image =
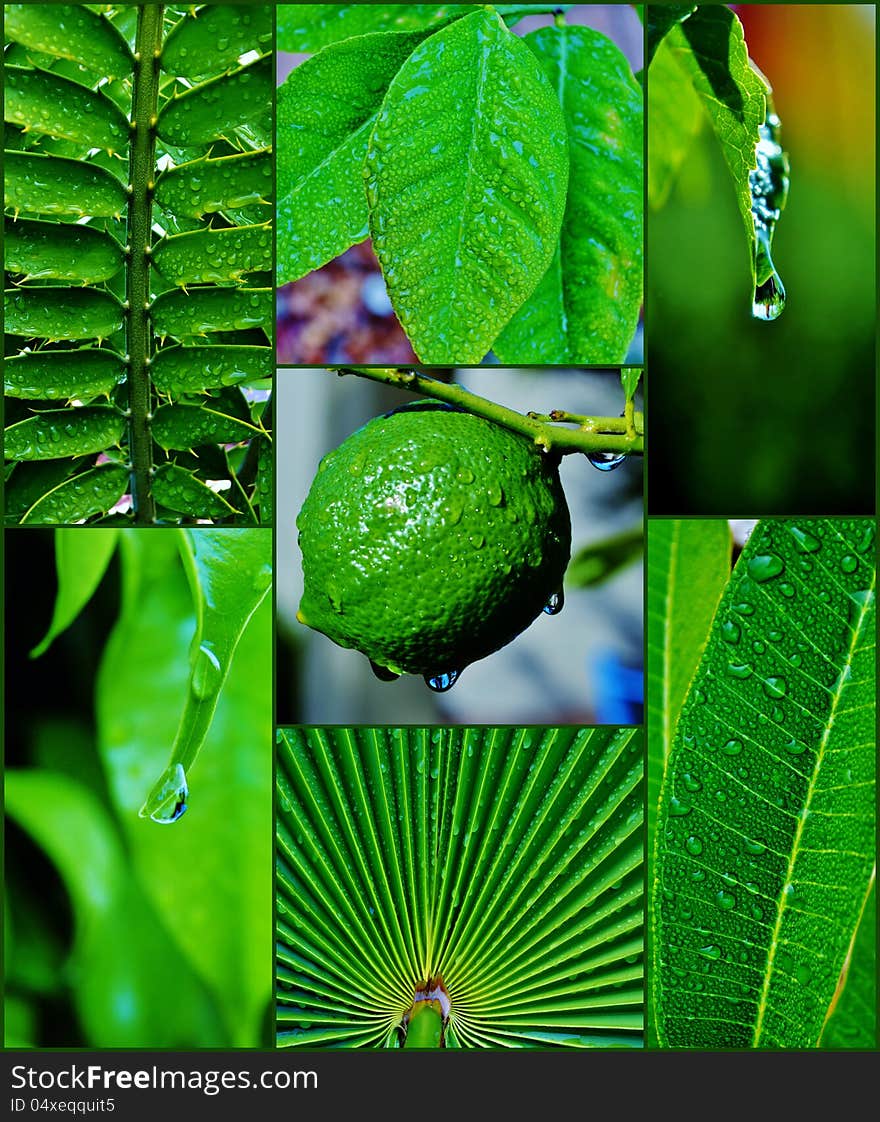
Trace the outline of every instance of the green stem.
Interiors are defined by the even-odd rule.
[[[341,376],[350,374],[409,391],[457,406],[527,437],[547,452],[552,450],[561,454],[602,452],[644,454],[644,422],[642,413],[631,412],[631,418],[585,416],[570,414],[557,410],[548,415],[532,414],[524,415],[471,392],[456,384],[443,383],[417,372],[392,368],[364,368],[346,367],[337,369],[336,373]],[[570,420],[578,424],[578,429],[559,428],[557,423]]]
[[[152,194],[155,159],[159,64],[163,22],[163,4],[139,5],[136,39],[129,170],[130,195],[128,208],[129,256],[126,293],[129,406],[129,440],[133,482],[132,488],[136,522],[141,525],[155,522],[155,504],[152,494],[151,384],[149,371],[151,344],[149,313],[149,284]]]

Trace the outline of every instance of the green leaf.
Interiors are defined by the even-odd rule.
[[[161,829],[136,813],[153,778],[164,767],[189,687],[189,653],[196,627],[192,598],[176,546],[178,532],[136,533],[123,533],[125,602],[123,611],[104,652],[96,688],[99,741],[113,803],[125,834],[132,865],[178,949],[178,956],[207,983],[219,1006],[213,1031],[233,1047],[264,1047],[266,1010],[271,998],[271,976],[266,967],[266,951],[271,939],[271,773],[272,622],[271,597],[266,597],[243,634],[215,711],[209,742],[193,772],[190,810],[170,828]]]
[[[751,66],[741,24],[736,15],[725,5],[700,5],[686,21],[668,33],[664,41],[681,72],[681,81],[690,83],[700,100],[718,138],[732,177],[737,201],[751,251],[753,276],[756,244],[749,174],[757,165],[756,150],[761,138],[759,131],[765,120],[766,87]],[[649,89],[653,77],[649,73]]]
[[[118,299],[110,293],[96,290],[58,286],[35,286],[9,289],[4,291],[5,309],[5,330],[10,333],[32,337],[41,337],[50,341],[106,338],[123,327],[123,309]]]
[[[154,357],[151,368],[152,381],[158,391],[169,394],[200,393],[209,389],[272,377],[271,349],[267,347],[225,345],[221,346],[180,346],[163,348]]]
[[[130,474],[127,468],[118,464],[103,464],[66,480],[44,495],[30,507],[21,519],[21,524],[56,525],[83,521],[94,515],[109,511],[125,493],[129,486]]]
[[[218,1012],[149,905],[126,860],[121,841],[106,810],[94,794],[71,777],[46,770],[9,770],[5,774],[5,812],[31,835],[60,872],[73,907],[77,935],[68,970],[77,981],[73,991],[78,1017],[92,1046],[99,1048],[173,1048],[196,1041],[203,1046],[221,1046],[226,1042],[216,1028]]]
[[[24,280],[43,279],[57,279],[67,281],[81,281],[86,284],[109,280],[122,268],[124,257],[122,248],[112,236],[99,229],[79,224],[63,224],[25,219],[14,220],[6,218],[4,225],[4,258],[6,270],[27,275]]]
[[[153,263],[169,282],[182,286],[193,283],[222,283],[239,280],[247,272],[272,269],[273,239],[271,223],[261,225],[237,226],[220,229],[202,229],[163,238],[153,249]]]
[[[127,205],[125,186],[110,172],[98,165],[61,157],[13,151],[4,151],[4,174],[5,206],[16,214],[20,211],[63,217],[81,217],[86,216],[120,218]]]
[[[132,63],[131,52],[125,40],[110,20],[90,10],[85,5],[37,4],[5,4],[4,13],[4,32],[7,37],[37,51],[73,61],[101,76],[119,78],[129,74]]]
[[[4,383],[6,395],[20,399],[49,400],[89,399],[102,394],[106,395],[127,376],[125,360],[112,350],[85,347],[74,350],[45,350],[21,353],[4,359]]]
[[[648,523],[647,626],[646,703],[653,732],[649,742],[648,799],[648,852],[652,851],[660,788],[679,713],[707,640],[718,603],[731,573],[732,536],[729,524],[721,519],[692,520],[650,519]]]
[[[128,144],[129,128],[128,120],[116,104],[100,91],[92,90],[74,81],[46,71],[10,66],[4,66],[4,104],[5,120],[36,132],[104,149],[111,153],[125,150]]]
[[[158,468],[154,478],[153,490],[156,501],[161,505],[175,511],[197,518],[223,518],[236,513],[234,508],[220,495],[191,473],[173,464],[167,463]]]
[[[799,520],[760,520],[746,544],[719,605],[706,648],[681,711],[663,784],[656,834],[653,902],[653,987],[658,1041],[663,1046],[697,1048],[816,1048],[870,887],[875,859],[875,699],[874,522],[866,520]]]
[[[259,327],[270,333],[272,328],[273,290],[269,288],[258,289],[238,288],[208,288],[189,292],[167,292],[158,297],[151,307],[151,319],[156,333],[162,338],[170,336],[181,338],[221,331],[240,330]]]
[[[16,524],[36,502],[70,476],[72,468],[69,460],[58,461],[24,461],[13,464],[11,472],[7,477],[5,488],[5,515],[7,524]],[[81,469],[84,461],[73,461],[73,471]]]
[[[606,363],[624,360],[638,321],[643,289],[643,94],[624,55],[608,38],[586,27],[566,26],[545,28],[524,36],[562,102],[571,161],[567,200],[559,247],[535,292],[516,313],[492,348],[501,362]]]
[[[659,209],[666,201],[679,171],[705,118],[700,98],[691,84],[683,79],[682,72],[668,43],[661,42],[648,73],[648,118],[650,122],[648,133],[648,200],[650,208]]]
[[[655,4],[648,7],[646,26],[647,30],[645,67],[650,66],[658,47],[667,33],[690,16],[696,9],[697,5],[664,4],[660,5]]]
[[[641,525],[635,528],[586,546],[573,556],[565,573],[565,584],[573,589],[599,586],[620,570],[644,555],[644,533]]]
[[[198,405],[173,404],[159,407],[152,423],[152,435],[157,444],[167,450],[173,449],[186,450],[203,444],[230,443],[248,440],[261,431],[256,427],[217,409]]]
[[[504,324],[531,294],[552,259],[563,218],[568,177],[568,146],[561,106],[532,51],[491,11],[483,8],[442,29],[418,46],[392,81],[370,139],[364,170],[373,246],[381,264],[392,305],[420,360],[431,363],[482,361]]]
[[[620,371],[621,382],[627,403],[633,400],[633,399],[643,372],[641,368],[625,368]]]
[[[873,878],[853,943],[829,1017],[824,1027],[821,1040],[822,1048],[874,1050],[877,1046],[877,971],[876,967],[877,945],[877,924],[875,882]]]
[[[359,36],[328,47],[295,68],[277,91],[278,208],[278,282],[290,282],[321,266],[368,236],[368,212],[362,172],[369,136],[390,83],[424,35],[385,33]]]
[[[4,436],[4,450],[7,459],[20,460],[58,459],[100,452],[119,443],[125,430],[125,419],[117,410],[108,406],[91,406],[78,408],[45,411],[6,428]]]
[[[37,658],[46,651],[55,638],[71,625],[91,599],[107,569],[118,543],[118,531],[114,529],[56,530],[55,539],[58,588],[51,624],[45,637],[30,653],[30,658]]]
[[[241,4],[207,4],[189,12],[169,33],[162,50],[161,65],[169,73],[195,79],[218,73],[236,63],[241,56],[254,49],[264,52],[271,51],[273,44],[272,8],[267,5]]]
[[[423,729],[279,729],[277,756],[277,1021],[279,1046],[387,1047],[396,1044],[412,1014],[416,987],[441,986],[450,1003],[445,1045],[460,1047],[639,1047],[641,1043],[643,890],[642,885],[642,736],[635,729]]]
[[[272,102],[272,56],[268,55],[231,73],[208,81],[170,99],[160,111],[157,127],[158,136],[167,143],[185,148],[193,148],[228,138],[228,134],[237,126],[270,111]]]
[[[271,153],[268,149],[213,159],[205,157],[181,164],[162,173],[157,180],[154,198],[158,205],[177,216],[200,218],[205,214],[228,209],[242,208],[255,204],[268,202],[272,198],[273,172]]]

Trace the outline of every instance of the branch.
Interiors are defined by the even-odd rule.
[[[560,454],[605,452],[619,454],[644,454],[644,416],[633,411],[631,401],[624,417],[601,417],[572,414],[557,409],[546,415],[534,413],[522,414],[471,392],[456,384],[447,384],[415,371],[391,368],[334,367],[339,376],[353,375],[408,391],[456,406],[529,438],[545,451],[554,451]],[[564,422],[578,425],[575,429],[557,427]]]

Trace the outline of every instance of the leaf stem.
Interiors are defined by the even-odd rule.
[[[149,317],[149,282],[152,198],[155,157],[159,61],[163,22],[163,4],[139,5],[135,52],[129,172],[128,239],[130,255],[126,289],[129,408],[129,439],[132,470],[132,494],[136,523],[143,525],[155,522],[155,504],[152,493],[151,384],[149,371],[151,344]]]
[[[467,390],[459,385],[443,383],[418,372],[396,368],[378,368],[343,367],[334,369],[339,376],[354,375],[415,393],[456,406],[527,437],[546,451],[554,451],[560,454],[604,452],[635,454],[644,454],[644,417],[630,408],[629,416],[619,417],[586,416],[557,410],[545,415],[536,413],[522,414]],[[561,421],[578,424],[576,429],[557,427]]]

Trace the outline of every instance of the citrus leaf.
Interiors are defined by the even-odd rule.
[[[267,347],[230,345],[226,346],[181,346],[164,348],[157,353],[151,365],[151,377],[156,390],[168,394],[200,393],[213,388],[252,381],[271,376],[271,350]]]
[[[625,368],[620,371],[621,382],[627,402],[632,401],[634,397],[643,373],[642,368]]]
[[[82,521],[96,514],[107,512],[119,501],[129,486],[130,474],[126,467],[116,464],[103,464],[66,480],[35,502],[21,519],[21,524],[57,525]]]
[[[59,870],[72,905],[77,935],[68,968],[77,981],[73,993],[77,1014],[93,1047],[175,1047],[194,1040],[216,1047],[226,1043],[217,1029],[217,1009],[152,909],[132,872],[114,823],[97,796],[71,776],[46,770],[7,770],[5,776],[5,812],[27,832]],[[168,993],[176,994],[169,1010]]]
[[[567,26],[542,28],[523,37],[542,66],[563,107],[571,162],[567,200],[558,251],[535,291],[512,318],[492,348],[501,362],[607,363],[623,361],[633,337],[642,301],[643,187],[643,94],[623,53],[604,35],[585,27]]]
[[[530,295],[552,259],[563,218],[568,177],[568,148],[562,107],[534,55],[492,10],[481,9],[440,30],[415,49],[392,81],[370,139],[364,170],[372,238],[394,309],[422,362],[481,362],[503,326]]]
[[[445,1043],[460,1047],[640,1047],[642,991],[642,739],[638,729],[419,729],[279,729],[277,755],[277,834],[278,1046],[389,1047],[411,1014],[416,988],[441,987],[450,1004]]]
[[[828,1020],[823,1029],[821,1044],[822,1048],[861,1049],[872,1050],[877,1048],[877,970],[876,966],[877,948],[877,924],[875,882],[873,878],[853,943]]]
[[[665,36],[671,29],[685,20],[695,11],[697,5],[662,4],[648,7],[647,16],[646,52],[645,67],[650,66],[656,51]]]
[[[41,337],[50,341],[106,338],[123,327],[123,309],[118,299],[108,292],[60,286],[33,286],[4,290],[6,332],[32,337]]]
[[[205,214],[231,208],[241,208],[268,201],[272,198],[273,172],[270,150],[262,150],[212,159],[205,157],[181,164],[162,173],[157,181],[154,198],[158,205],[178,216],[200,218]]]
[[[278,275],[280,284],[295,280],[329,261],[368,236],[368,213],[362,171],[369,137],[390,82],[424,35],[386,33],[359,36],[328,47],[293,70],[277,92],[278,208]]]
[[[575,588],[594,587],[601,584],[621,569],[641,557],[644,552],[644,534],[641,525],[634,529],[586,546],[573,556],[566,571],[565,578],[566,585]]]
[[[187,148],[202,146],[224,138],[237,126],[271,110],[272,98],[272,55],[266,55],[258,60],[231,73],[208,81],[170,99],[160,111],[157,127],[158,136],[169,144]]]
[[[4,66],[5,120],[36,132],[63,139],[75,141],[91,147],[102,147],[111,153],[125,150],[128,143],[129,121],[114,102],[100,91],[92,90],[74,81],[49,72],[12,66]]]
[[[155,473],[153,484],[153,491],[157,502],[167,508],[197,518],[223,518],[235,513],[235,509],[220,495],[191,473],[173,464],[168,463],[160,466]]]
[[[108,406],[90,406],[86,407],[57,410],[49,410],[9,426],[4,432],[4,450],[7,458],[17,460],[57,459],[101,452],[119,443],[125,430],[125,419],[117,410]]]
[[[61,157],[13,151],[4,151],[4,174],[5,206],[16,213],[22,210],[39,214],[70,217],[94,216],[120,218],[127,205],[127,196],[124,185],[111,173],[99,165]]]
[[[704,113],[699,96],[690,83],[682,80],[682,74],[669,43],[663,41],[659,45],[648,73],[648,118],[650,122],[648,133],[648,200],[650,208],[659,209],[665,203],[677,175],[704,120]]]
[[[761,520],[753,530],[722,597],[704,653],[680,713],[661,793],[655,844],[652,947],[655,1020],[660,1045],[691,1048],[816,1047],[870,886],[875,859],[875,699],[874,522],[842,520]]]
[[[156,412],[152,424],[153,438],[159,446],[166,449],[186,450],[203,444],[232,443],[250,439],[261,430],[221,411],[198,405],[173,404],[160,407]]]
[[[264,224],[220,229],[202,229],[163,238],[153,249],[153,263],[167,280],[181,287],[191,283],[221,283],[239,280],[245,272],[272,269],[273,243],[271,224]]]
[[[259,289],[237,288],[208,288],[187,293],[177,292],[162,293],[151,306],[151,318],[156,333],[162,338],[170,336],[180,338],[216,332],[261,327],[269,334],[272,324],[273,290],[269,288]]]
[[[4,32],[7,37],[25,46],[46,54],[74,61],[101,76],[118,78],[129,74],[132,63],[131,52],[124,38],[110,20],[90,10],[84,5],[61,5],[8,4],[4,9]]]
[[[765,123],[766,87],[751,66],[739,18],[724,5],[700,5],[688,19],[668,33],[664,40],[681,73],[681,81],[689,82],[699,98],[717,136],[732,178],[739,211],[742,216],[751,253],[752,278],[754,283],[756,242],[749,175],[757,166],[756,151],[761,139],[759,129]]]
[[[31,652],[31,658],[39,657],[48,648],[55,638],[70,626],[90,600],[104,575],[117,546],[119,532],[114,529],[91,529],[78,531],[56,531],[55,537],[58,590],[51,623],[44,638]]]
[[[193,79],[199,79],[217,73],[235,63],[247,52],[257,49],[262,53],[272,49],[273,28],[271,7],[267,5],[241,4],[206,4],[187,14],[170,31],[163,46],[160,62],[163,68],[170,73]]]
[[[86,225],[45,222],[26,219],[13,220],[6,218],[4,225],[4,256],[6,269],[18,273],[26,274],[26,279],[55,279],[67,281],[81,281],[86,284],[109,280],[122,268],[124,257],[122,248],[112,236],[101,230]]]
[[[87,399],[104,394],[109,395],[112,389],[126,377],[126,365],[124,359],[112,350],[86,347],[75,350],[45,350],[22,353],[4,359],[4,386],[6,395],[20,399],[51,400]]]

